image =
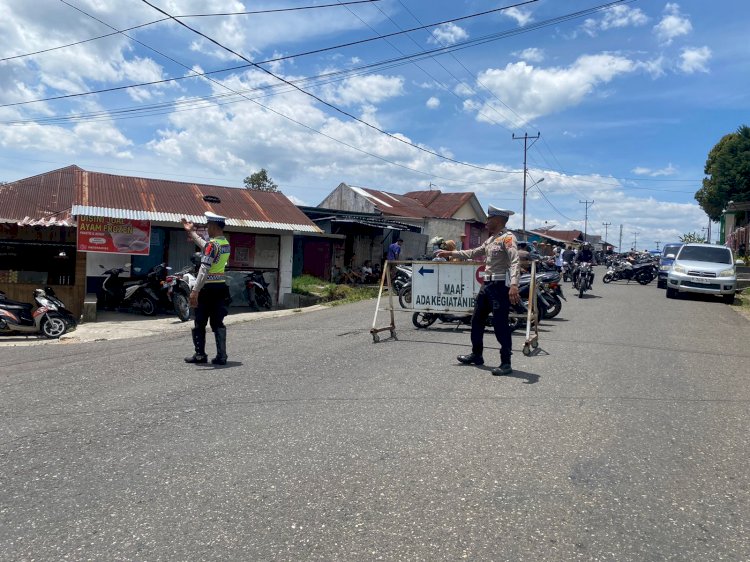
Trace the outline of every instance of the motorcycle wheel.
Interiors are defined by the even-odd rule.
[[[179,319],[183,322],[188,321],[190,317],[190,310],[188,298],[184,294],[180,293],[175,293],[173,299],[174,309]]]
[[[560,313],[562,306],[562,302],[560,298],[556,295],[550,295],[546,296],[547,300],[551,302],[551,306],[545,312],[543,318],[548,319],[554,318]]]
[[[606,273],[602,278],[603,283],[605,283],[606,284],[611,282],[613,277],[612,274],[608,273]]]
[[[44,336],[50,339],[56,339],[63,335],[67,330],[68,327],[66,323],[62,318],[54,317],[47,317],[43,322],[41,326],[41,330]]]
[[[411,308],[412,296],[411,285],[406,285],[398,292],[399,303],[402,308]]]
[[[418,312],[413,314],[412,321],[415,327],[419,329],[427,328],[436,322],[438,315],[430,313],[424,313]]]
[[[583,298],[584,293],[585,291],[585,287],[586,283],[584,282],[583,281],[580,285],[579,292],[579,298]]]
[[[148,297],[142,297],[139,301],[139,307],[144,315],[151,316],[156,313],[156,305],[153,300]]]
[[[271,301],[270,296],[268,293],[264,292],[257,296],[258,305],[269,310],[271,309]]]
[[[642,285],[648,285],[653,279],[650,275],[644,274],[638,276],[637,281]]]

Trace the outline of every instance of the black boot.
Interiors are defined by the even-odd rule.
[[[500,366],[492,369],[492,374],[496,376],[510,375],[513,371],[511,365],[510,354],[501,354],[501,362]]]
[[[211,360],[211,363],[215,365],[226,365],[227,361],[226,344],[226,327],[215,329],[214,333],[216,344],[217,352],[217,356]]]
[[[185,363],[203,364],[207,363],[207,356],[205,352],[205,328],[193,328],[191,331],[195,352],[193,356],[184,358]]]
[[[483,365],[484,361],[482,355],[477,353],[473,352],[467,355],[461,355],[457,356],[457,359],[460,363],[465,364]]]

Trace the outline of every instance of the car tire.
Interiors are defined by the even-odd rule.
[[[734,294],[730,294],[726,295],[723,295],[722,299],[724,303],[730,305],[734,304],[735,296]]]
[[[666,287],[666,280],[661,280],[661,279],[657,281],[657,288],[661,289],[665,289]]]
[[[672,299],[676,298],[677,296],[677,290],[673,288],[667,287],[666,290],[666,297]]]

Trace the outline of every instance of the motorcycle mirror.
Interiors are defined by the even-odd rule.
[[[104,269],[104,266],[101,264],[99,264],[99,268]]]

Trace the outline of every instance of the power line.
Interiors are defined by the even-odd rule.
[[[304,10],[332,7],[343,5],[367,3],[377,2],[381,0],[354,0],[342,3],[308,6],[240,12],[218,13],[190,14],[181,15],[176,17],[189,18],[240,15],[255,15],[280,12]],[[118,31],[70,43],[33,52],[26,53],[0,58],[0,62],[28,57],[53,51],[71,47],[113,36],[121,33]],[[126,32],[156,24],[171,19],[165,17],[121,30],[121,31]]]
[[[283,114],[250,98],[245,98],[261,107],[295,123],[307,129],[348,147],[372,157],[376,158],[389,164],[393,165],[424,175],[449,181],[456,181],[449,178],[445,178],[407,166],[389,160],[356,147],[345,142],[335,138]],[[137,42],[152,51],[191,71],[190,67],[174,59],[142,42],[129,37],[126,33],[122,33],[127,37]],[[91,18],[115,30],[115,28],[109,24],[77,7],[70,4],[64,0],[60,0],[65,4]],[[209,78],[213,82],[235,94],[239,93],[233,90],[224,84]],[[246,97],[242,94],[238,94],[244,97]]]
[[[102,89],[11,103],[0,105],[0,108],[25,105],[33,103],[52,101],[96,94],[112,92],[137,87],[156,85],[193,78],[206,76],[243,69],[264,64],[268,64],[356,45],[410,32],[480,15],[480,13],[441,22],[390,34],[289,55],[281,56],[261,61],[195,74],[191,76],[183,76]],[[615,0],[588,9],[570,13],[529,25],[523,28],[500,32],[426,51],[361,67],[366,68],[395,63],[408,59],[419,60],[423,58],[429,58],[436,54],[444,54],[518,35],[589,15],[609,8],[616,4],[632,2],[636,0]],[[523,3],[493,10],[497,11],[524,4]]]
[[[404,139],[396,136],[344,110],[314,94],[303,89],[284,78],[261,66],[209,36],[195,29],[183,22],[175,18],[165,11],[152,4],[147,0],[140,0],[166,16],[170,17],[182,26],[228,52],[249,63],[275,79],[293,87],[296,90],[317,101],[327,107],[403,144],[407,145],[429,154],[450,162],[475,169],[497,173],[516,173],[510,171],[493,169],[464,162],[451,158],[431,150],[427,149]],[[523,5],[529,2],[525,2],[518,5]]]

